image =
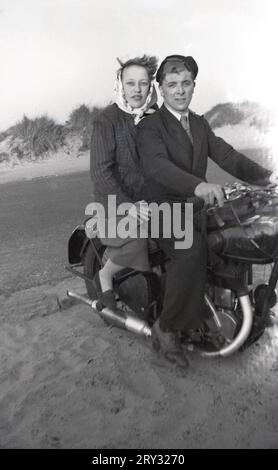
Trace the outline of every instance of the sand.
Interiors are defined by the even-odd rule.
[[[35,161],[24,161],[21,163],[13,166],[10,164],[4,163],[0,163],[0,184],[14,181],[25,180],[30,180],[34,178],[43,177],[54,175],[60,175],[84,171],[88,171],[89,165],[89,151],[83,152],[77,157],[58,152],[52,155],[48,158]]]
[[[278,356],[277,352],[278,332],[277,310],[273,326],[266,331],[262,339],[247,350],[225,359],[204,359],[195,351],[189,353],[190,369],[185,373],[172,367],[153,352],[148,341],[129,332],[106,325],[100,317],[87,306],[67,298],[67,288],[84,294],[83,282],[73,277],[54,285],[44,285],[15,292],[8,296],[0,295],[0,448],[136,449],[268,448],[278,448]],[[1,170],[0,183],[71,171],[81,171],[88,168],[88,154],[79,159],[63,161],[56,159],[38,164],[30,163],[18,168]]]
[[[148,341],[124,330],[107,326],[100,317],[84,304],[74,304],[65,294],[67,288],[84,293],[82,281],[73,279],[64,281],[56,286],[41,286],[14,293],[8,298],[1,298],[2,310],[0,336],[1,385],[0,394],[0,438],[1,448],[31,448],[154,449],[251,448],[278,448],[278,410],[277,406],[278,364],[277,354],[278,324],[266,331],[264,337],[247,351],[225,359],[207,359],[200,357],[196,351],[189,353],[191,366],[187,374],[170,366],[152,351]]]

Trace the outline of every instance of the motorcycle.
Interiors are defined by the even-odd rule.
[[[211,357],[220,356],[226,357],[249,346],[261,337],[266,327],[270,324],[273,313],[271,309],[275,306],[277,300],[276,287],[278,276],[278,190],[277,186],[257,187],[238,183],[224,185],[225,201],[223,208],[215,205],[197,212],[202,223],[205,215],[208,256],[205,301],[206,309],[202,323],[197,330],[181,335],[181,339],[189,348],[197,348],[203,356]],[[87,296],[68,291],[69,296],[74,297],[90,305],[106,322],[146,336],[150,338],[152,325],[159,316],[163,305],[163,294],[167,261],[155,241],[149,239],[149,257],[152,270],[149,274],[125,268],[114,276],[114,290],[117,296],[117,310],[113,312],[99,303],[92,281],[93,277],[106,261],[106,248],[97,237],[88,237],[87,225],[93,218],[89,217],[73,231],[68,243],[68,264],[65,269],[85,280]],[[258,277],[262,277],[267,269],[267,281],[258,282]]]

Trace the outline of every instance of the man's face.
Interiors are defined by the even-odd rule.
[[[195,83],[192,77],[191,72],[185,69],[177,73],[167,73],[159,89],[161,94],[164,99],[165,103],[169,105],[172,109],[178,112],[183,113],[187,110],[191,101],[192,97],[194,91]]]
[[[133,108],[137,108],[141,107],[145,103],[150,87],[150,82],[147,71],[144,67],[135,65],[125,67],[122,74],[122,81],[125,98],[129,104]]]

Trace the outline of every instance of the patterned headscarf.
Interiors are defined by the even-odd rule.
[[[122,69],[118,70],[116,79],[114,87],[115,97],[115,101],[118,107],[125,112],[134,116],[134,124],[137,125],[145,114],[151,114],[155,112],[155,109],[151,108],[157,103],[157,95],[156,90],[154,86],[154,80],[152,78],[149,92],[145,102],[140,108],[132,108],[125,98],[121,76]]]

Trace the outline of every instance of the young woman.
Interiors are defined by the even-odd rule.
[[[136,126],[145,114],[154,112],[157,107],[156,103],[157,97],[153,82],[157,66],[157,61],[156,57],[144,55],[143,57],[136,57],[120,63],[120,68],[117,72],[115,87],[116,102],[106,108],[99,114],[94,123],[91,142],[90,165],[91,176],[94,186],[94,200],[104,206],[108,218],[108,196],[115,195],[117,206],[124,202],[137,203],[142,200],[141,192],[143,188],[144,181],[136,150],[135,140],[136,136]],[[114,238],[101,238],[102,243],[107,246],[108,259],[105,265],[95,276],[94,283],[100,301],[106,306],[112,309],[116,308],[116,303],[113,291],[113,277],[117,272],[125,267],[129,267],[141,271],[146,271],[150,269],[149,264],[146,238],[131,238],[123,239],[118,236]],[[138,224],[147,219],[147,212],[143,212],[138,220]],[[114,223],[119,220],[107,219],[107,223]]]

